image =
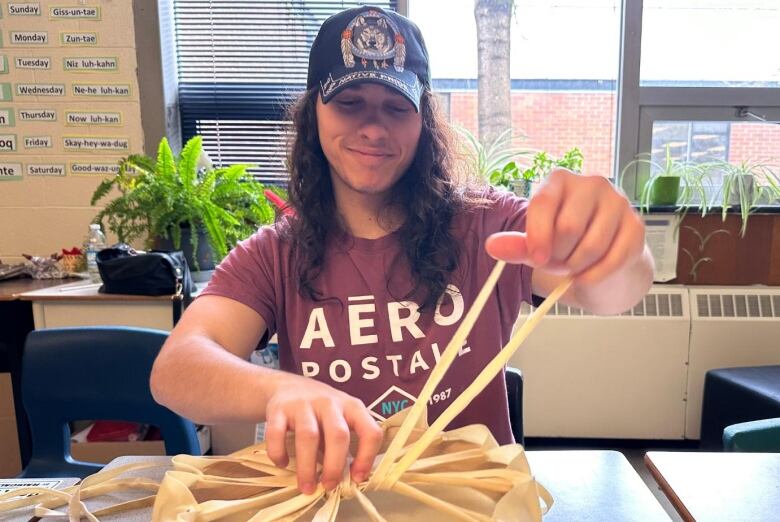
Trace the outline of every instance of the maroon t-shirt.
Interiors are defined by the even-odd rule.
[[[317,302],[301,297],[290,261],[290,244],[280,238],[277,226],[264,227],[251,237],[239,244],[217,268],[214,277],[201,295],[220,295],[240,302],[255,310],[265,321],[271,334],[278,336],[281,369],[320,380],[362,400],[379,421],[412,404],[496,262],[484,251],[485,238],[497,231],[524,231],[527,202],[508,193],[490,192],[491,205],[464,212],[453,219],[453,232],[461,248],[459,268],[452,274],[448,290],[434,310],[420,312],[416,303],[403,300],[412,288],[408,265],[401,251],[398,232],[373,240],[343,235],[328,245],[323,270],[315,285],[325,299]],[[530,301],[531,269],[524,265],[507,265],[492,295],[461,350],[428,404],[429,420],[435,419],[470,383],[507,342],[522,301]],[[503,374],[498,375],[451,424],[449,428],[478,423],[486,425],[500,444],[512,442]]]

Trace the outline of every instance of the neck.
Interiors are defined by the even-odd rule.
[[[369,194],[359,193],[340,186],[334,183],[334,198],[337,211],[347,232],[356,237],[371,239],[376,239],[384,236],[398,229],[401,225],[403,220],[399,213],[387,208],[387,194]]]

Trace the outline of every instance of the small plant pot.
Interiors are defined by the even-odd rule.
[[[519,197],[530,198],[531,193],[532,183],[530,180],[521,179],[519,180],[515,180],[511,182],[512,192]]]
[[[680,188],[680,176],[660,176],[649,181],[653,183],[650,189],[649,201],[651,205],[676,205],[678,199]]]
[[[752,203],[754,198],[755,186],[754,177],[748,174],[734,176],[730,189],[728,200],[729,205],[740,205],[741,203],[740,194],[744,194],[748,203]]]
[[[192,273],[193,281],[198,282],[208,281],[212,274],[215,268],[215,256],[213,251],[208,242],[207,236],[204,229],[198,229],[198,243],[197,252],[194,257],[191,241],[191,228],[184,225],[181,229],[181,245],[180,250],[182,250]],[[154,249],[167,250],[175,250],[172,240],[165,238],[156,238],[154,244]]]

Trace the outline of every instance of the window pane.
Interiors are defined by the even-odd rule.
[[[773,172],[780,174],[780,125],[760,122],[742,122],[662,121],[653,121],[652,140],[652,159],[657,165],[665,162],[667,147],[672,158],[676,160],[703,163],[715,161],[727,161],[732,164],[742,163],[768,165]],[[723,173],[715,170],[710,172],[705,185],[710,202],[719,202]],[[699,203],[700,199],[694,196],[693,203]]]
[[[780,24],[780,0],[644,0],[640,84],[650,86],[720,86],[773,87],[780,86]]]
[[[701,163],[719,160],[724,161],[728,159],[729,130],[730,124],[726,122],[690,122],[668,121],[655,121],[653,127],[653,136],[652,151],[653,161],[658,164],[663,164],[666,157],[667,149],[672,159],[680,161],[687,161]]]
[[[510,71],[512,82],[512,117],[514,134],[526,136],[516,144],[527,149],[546,151],[555,157],[576,146],[584,153],[583,171],[590,174],[612,175],[617,70],[619,53],[620,0],[516,0],[511,29]],[[411,18],[421,27],[430,55],[434,90],[449,93],[450,121],[465,127],[476,134],[478,129],[477,84],[477,39],[473,0],[412,0],[409,4]],[[446,13],[446,23],[442,23],[442,13]]]
[[[653,159],[659,161],[665,157],[666,146],[669,146],[672,158],[697,162],[704,162],[716,160],[727,160],[731,163],[764,160],[775,162],[780,161],[780,125],[773,123],[749,122],[653,121],[652,147]]]
[[[214,120],[203,119],[196,122],[196,133],[203,137],[203,146],[214,163],[219,166],[239,164],[248,164],[252,166],[249,170],[257,179],[265,183],[283,184],[288,179],[285,164],[287,145],[291,130],[291,122],[285,121],[232,120],[228,119]]]

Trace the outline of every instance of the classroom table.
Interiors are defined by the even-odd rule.
[[[669,521],[668,516],[630,464],[621,453],[614,451],[531,451],[527,453],[531,468],[536,477],[552,494],[555,502],[551,510],[544,518],[545,522],[597,521],[624,522],[633,521],[640,522]],[[156,462],[163,466],[134,472],[135,475],[160,480],[169,464],[169,457],[134,457],[115,458],[107,467],[113,467],[127,463]],[[101,518],[102,521],[149,521],[151,508],[147,508]],[[136,498],[142,494],[117,494],[110,503]],[[89,506],[105,505],[101,503]]]
[[[687,521],[707,522],[712,521],[726,521],[731,522],[748,521],[755,522],[780,520],[780,453],[684,452],[661,452],[653,451],[646,454],[645,462],[649,470],[682,518]]]

